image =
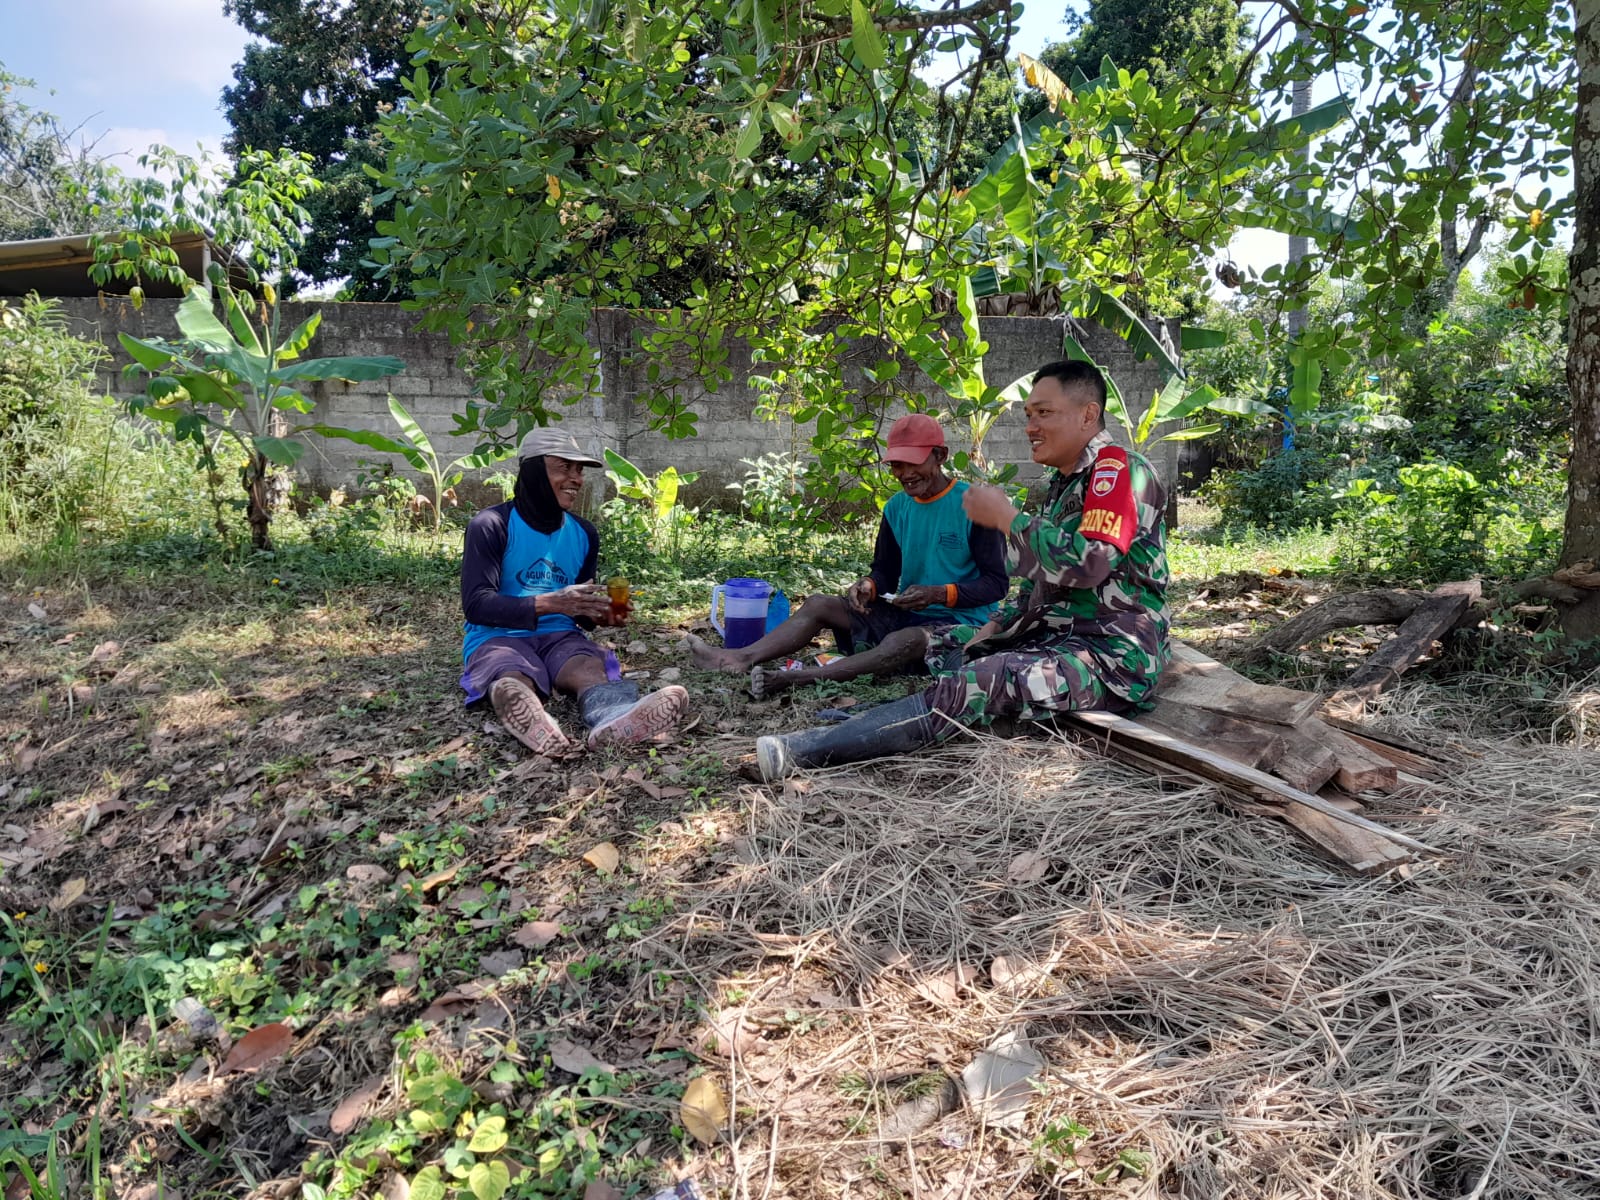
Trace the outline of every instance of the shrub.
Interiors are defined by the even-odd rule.
[[[204,498],[192,496],[193,450],[165,444],[144,421],[122,417],[114,400],[93,394],[94,368],[105,355],[99,344],[71,336],[55,302],[30,297],[17,306],[0,301],[0,528],[19,543],[77,542],[88,529],[138,532],[160,522],[162,516],[181,515],[186,522],[205,521]]]
[[[1506,577],[1528,574],[1546,564],[1559,548],[1559,513],[1562,494],[1559,468],[1547,460],[1507,461],[1491,479],[1446,462],[1415,463],[1400,469],[1392,492],[1370,477],[1353,481],[1342,493],[1342,522],[1332,562],[1336,569],[1352,575],[1378,577],[1391,582],[1433,583],[1475,575]]]

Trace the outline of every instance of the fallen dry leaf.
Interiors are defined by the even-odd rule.
[[[609,842],[604,842],[595,846],[583,855],[583,861],[602,874],[610,874],[616,871],[621,861],[621,856],[615,845]]]
[[[424,896],[454,879],[459,870],[459,864],[437,872],[424,878],[416,886],[416,890]]]
[[[917,980],[912,986],[916,992],[936,1005],[949,1006],[958,1003],[962,989],[969,987],[978,975],[978,968],[962,963],[954,969],[941,975]]]
[[[523,966],[523,954],[518,950],[507,950],[495,951],[479,957],[479,967],[484,973],[497,978]]]
[[[588,1049],[568,1039],[561,1038],[552,1043],[550,1052],[552,1061],[558,1068],[580,1076],[590,1069],[594,1069],[604,1073],[614,1073],[616,1068],[599,1059]]]
[[[49,909],[54,912],[62,912],[76,903],[83,897],[86,891],[86,879],[78,877],[67,880],[63,883],[57,895],[48,904]]]
[[[27,606],[27,611],[35,620],[42,621],[46,620],[48,616],[47,611],[40,605],[31,601]]]
[[[224,1060],[219,1070],[219,1074],[252,1070],[285,1054],[293,1044],[293,1031],[285,1023],[273,1022],[259,1027],[250,1031],[235,1044]]]
[[[559,923],[548,921],[534,921],[523,925],[511,937],[511,941],[526,949],[541,949],[560,935],[561,929]]]
[[[1050,869],[1050,860],[1045,856],[1035,851],[1029,851],[1021,854],[1012,860],[1007,870],[1007,878],[1018,883],[1035,882],[1044,878]]]
[[[698,1040],[702,1050],[732,1057],[742,1056],[761,1042],[761,1031],[749,1022],[745,1009],[741,1006],[723,1009],[713,1017],[709,1017]]]
[[[716,1081],[709,1076],[702,1075],[689,1082],[681,1099],[679,1114],[680,1122],[688,1132],[703,1144],[709,1145],[717,1142],[728,1119],[727,1101],[722,1090]]]
[[[354,864],[346,869],[346,878],[355,883],[367,885],[379,885],[389,882],[391,876],[387,870],[377,864]]]
[[[334,1133],[343,1135],[348,1132],[358,1124],[362,1114],[369,1103],[376,1098],[386,1082],[385,1076],[373,1076],[342,1100],[334,1110],[329,1120],[330,1127]]]

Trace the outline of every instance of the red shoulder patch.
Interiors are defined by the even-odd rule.
[[[1099,451],[1091,468],[1079,528],[1084,537],[1109,542],[1123,552],[1129,550],[1137,529],[1137,509],[1133,492],[1127,451],[1120,447],[1108,446]]]

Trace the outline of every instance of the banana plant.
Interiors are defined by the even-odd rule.
[[[459,457],[442,466],[437,452],[426,433],[400,401],[391,393],[387,398],[389,411],[405,441],[399,441],[374,431],[348,429],[318,424],[309,429],[322,436],[348,440],[380,452],[397,455],[428,480],[432,493],[433,532],[436,536],[440,530],[442,508],[452,490],[460,483],[466,471],[482,469],[510,457],[515,452],[513,446],[479,452]]]
[[[1135,418],[1111,377],[1106,373],[1107,413],[1122,424],[1132,445],[1140,449],[1164,441],[1197,440],[1219,432],[1222,427],[1220,421],[1179,427],[1174,424],[1203,411],[1236,415],[1277,416],[1279,411],[1268,404],[1247,398],[1222,396],[1210,385],[1191,386],[1182,375],[1172,374],[1140,415]],[[1066,334],[1063,347],[1068,356],[1092,363],[1093,359],[1077,340]],[[1165,426],[1174,426],[1165,432],[1157,433]]]
[[[220,320],[205,289],[196,284],[178,305],[176,317],[181,342],[118,336],[134,363],[128,370],[150,373],[145,395],[129,401],[131,410],[170,427],[173,439],[193,441],[200,449],[201,466],[211,472],[216,466],[207,431],[212,429],[238,446],[245,460],[241,473],[252,544],[257,550],[271,550],[269,478],[274,468],[292,468],[306,452],[305,433],[327,431],[327,427],[291,425],[292,416],[312,413],[314,402],[296,385],[334,379],[366,382],[400,373],[405,363],[393,356],[341,356],[301,360],[321,324],[321,313],[314,313],[285,336],[280,336],[280,307],[270,285],[263,288],[265,301],[254,315],[250,296],[236,293],[218,266],[209,274],[224,314]]]

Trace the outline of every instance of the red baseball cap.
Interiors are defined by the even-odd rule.
[[[938,422],[925,414],[911,414],[898,419],[891,428],[883,458],[884,462],[923,463],[932,449],[946,446],[944,434]]]

